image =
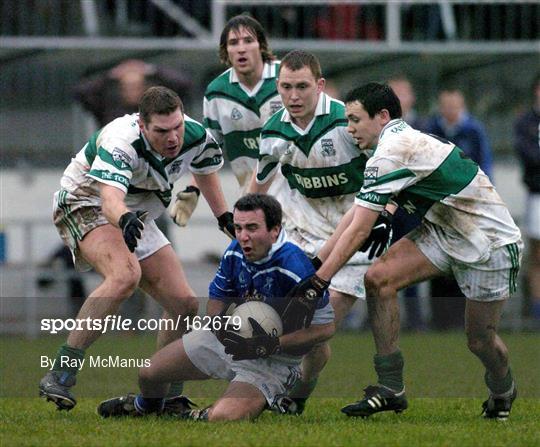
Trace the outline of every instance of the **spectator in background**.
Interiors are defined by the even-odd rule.
[[[412,85],[409,79],[401,74],[388,80],[388,84],[399,98],[401,104],[404,121],[416,130],[424,131],[427,123],[425,118],[420,117],[414,107],[416,103],[416,96]]]
[[[415,129],[423,131],[426,124],[425,119],[419,117],[414,107],[416,100],[415,93],[411,83],[407,77],[399,75],[388,80],[388,84],[392,89],[400,101],[402,112],[402,116],[405,122]],[[418,296],[419,290],[418,285],[413,285],[403,290],[404,305],[406,312],[406,323],[404,328],[408,330],[419,331],[425,330],[426,326],[422,316],[420,300]],[[393,234],[391,244],[396,242],[419,225],[421,220],[418,216],[405,212],[401,207],[396,210],[395,217],[393,221]]]
[[[515,134],[515,147],[521,159],[523,168],[523,180],[528,190],[528,197],[526,209],[525,231],[529,239],[529,258],[527,268],[527,274],[532,317],[540,324],[540,73],[534,78],[533,85],[534,102],[531,108],[517,119],[514,126]]]
[[[138,112],[139,100],[146,89],[155,85],[163,85],[174,91],[182,98],[184,103],[190,98],[187,98],[192,82],[185,74],[168,68],[156,66],[137,59],[130,59],[122,62],[106,72],[95,76],[83,79],[74,90],[74,97],[89,112],[94,116],[98,125],[102,127],[117,117]]]
[[[70,301],[70,317],[75,317],[84,302],[87,292],[81,274],[75,270],[71,253],[68,247],[63,244],[61,244],[47,260],[42,265],[42,267],[49,267],[56,270],[63,270],[66,276],[66,281],[68,297]],[[57,281],[53,274],[49,273],[38,278],[37,283],[38,287],[43,289],[51,286]]]
[[[470,158],[475,161],[493,183],[492,162],[492,151],[485,131],[482,124],[467,112],[464,94],[458,89],[454,88],[445,88],[439,92],[439,112],[428,121],[425,132],[444,138],[455,144]],[[439,277],[431,281],[431,297],[432,321],[435,328],[443,330],[463,327],[464,322],[465,298],[457,283],[453,277]]]
[[[466,155],[479,164],[480,168],[487,174],[493,182],[492,167],[492,150],[483,126],[478,120],[468,113],[463,93],[458,89],[448,88],[440,91],[438,104],[439,108],[439,112],[428,121],[426,131],[435,135],[445,138],[453,143],[463,150]]]

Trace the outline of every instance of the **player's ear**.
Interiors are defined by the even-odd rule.
[[[321,77],[317,82],[317,89],[318,93],[322,92],[324,89],[326,82],[325,78]]]
[[[144,127],[144,123],[142,119],[142,118],[139,117],[138,122],[139,128],[142,132],[143,131],[145,126]]]
[[[275,242],[277,239],[281,230],[281,225],[275,225],[270,231],[273,241]]]
[[[390,116],[390,112],[387,110],[389,109],[381,109],[378,113],[380,117],[382,122],[385,123],[389,122],[392,118]]]

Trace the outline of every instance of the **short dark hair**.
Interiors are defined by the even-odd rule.
[[[269,62],[275,59],[275,57],[269,47],[267,36],[265,31],[261,24],[254,18],[244,13],[231,18],[226,24],[222,31],[220,38],[219,53],[220,60],[225,64],[230,65],[227,49],[227,43],[230,30],[237,31],[242,27],[255,36],[259,44],[261,54],[263,62]]]
[[[183,114],[184,110],[182,101],[176,93],[167,87],[159,86],[155,86],[147,89],[144,93],[139,104],[139,111],[140,117],[144,123],[148,124],[151,119],[151,115],[156,114],[168,115],[179,109]]]
[[[281,226],[282,220],[282,209],[280,204],[273,196],[265,194],[247,194],[239,199],[234,205],[233,210],[244,211],[253,211],[261,209],[265,217],[265,221],[267,230],[270,230],[277,226]]]
[[[384,109],[388,110],[391,119],[401,118],[402,114],[401,104],[399,99],[392,89],[386,84],[372,82],[363,85],[350,91],[345,98],[345,103],[349,103],[357,101],[361,103],[363,107],[372,119],[377,113]]]
[[[310,70],[314,76],[316,80],[320,79],[322,76],[322,72],[320,62],[314,54],[301,50],[293,50],[285,55],[285,56],[281,61],[279,73],[283,67],[287,67],[289,70],[296,71],[301,69],[307,66]]]

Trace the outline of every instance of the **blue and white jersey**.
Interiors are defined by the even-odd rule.
[[[281,316],[288,302],[285,297],[292,288],[304,279],[314,274],[315,270],[309,259],[297,245],[287,241],[286,234],[283,229],[266,257],[256,262],[248,262],[245,258],[239,243],[235,240],[226,249],[215,277],[209,287],[209,297],[229,304],[234,303],[238,305],[248,301],[262,301],[271,305]],[[319,300],[312,322],[314,325],[331,323],[334,318],[333,310],[329,302],[328,291]]]

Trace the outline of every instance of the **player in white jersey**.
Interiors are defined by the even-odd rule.
[[[491,394],[483,405],[483,416],[489,418],[506,419],[516,396],[516,389],[508,361],[508,350],[496,332],[504,302],[515,289],[523,246],[520,233],[508,210],[485,173],[454,144],[413,129],[402,120],[399,100],[387,84],[369,83],[350,92],[345,100],[349,130],[361,148],[377,147],[365,170],[364,183],[353,207],[341,221],[335,233],[319,253],[323,265],[312,278],[298,288],[307,291],[322,280],[329,280],[355,252],[369,234],[372,226],[388,201],[393,199],[409,213],[417,213],[424,218],[421,225],[395,244],[368,269],[365,279],[368,296],[368,309],[377,352],[374,361],[379,380],[377,385],[366,388],[363,399],[342,409],[347,415],[365,417],[380,411],[402,411],[407,408],[403,380],[403,358],[398,344],[399,324],[399,308],[397,302],[397,291],[412,284],[445,274],[453,274],[467,298],[465,322],[468,347],[482,362],[486,369],[485,380]]]
[[[180,315],[195,315],[198,305],[194,294],[185,277],[182,267],[169,242],[154,222],[169,203],[174,182],[187,172],[192,172],[222,229],[226,228],[233,234],[232,214],[228,212],[217,173],[223,162],[221,150],[202,125],[184,115],[182,102],[174,92],[164,87],[152,87],[145,92],[139,106],[140,114],[126,115],[113,121],[95,134],[67,167],[61,181],[61,189],[55,194],[54,221],[62,238],[72,251],[75,265],[80,270],[88,270],[91,266],[104,277],[103,282],[89,295],[76,317],[79,321],[93,322],[71,331],[66,342],[59,350],[52,370],[40,381],[40,395],[52,401],[61,409],[72,409],[77,403],[70,390],[75,383],[75,376],[84,358],[85,351],[99,336],[108,317],[116,312],[121,304],[139,285],[162,305],[168,318],[176,318]],[[159,332],[158,347],[164,346],[181,335],[184,328]]]
[[[240,194],[245,193],[252,175],[256,167],[259,149],[261,127],[270,116],[282,107],[282,102],[276,87],[277,72],[279,65],[269,47],[266,33],[258,21],[244,14],[231,18],[222,30],[219,47],[220,61],[231,67],[213,80],[207,87],[203,102],[204,125],[224,150],[240,187]],[[181,226],[186,225],[197,204],[198,190],[194,185],[190,185],[183,191],[179,192],[171,212],[174,221]]]
[[[265,192],[280,167],[285,181],[275,195],[283,206],[285,228],[291,240],[301,247],[307,255],[314,259],[324,243],[331,235],[343,216],[353,204],[355,195],[362,185],[364,167],[371,153],[370,149],[360,150],[346,129],[345,109],[343,104],[323,93],[324,83],[319,62],[315,56],[303,51],[292,51],[282,59],[278,81],[278,89],[285,107],[270,118],[263,126],[257,175],[250,188],[252,192]],[[337,325],[347,314],[357,298],[365,298],[363,277],[370,263],[367,254],[357,252],[333,279],[330,288],[330,299],[335,311]],[[325,343],[318,346],[304,359],[302,385],[290,395],[299,402],[301,412],[306,398],[314,387],[316,379],[330,355],[329,345]],[[382,245],[387,243],[389,231]]]
[[[205,92],[203,108],[205,125],[223,148],[241,188],[246,189],[256,166],[259,152],[260,130],[267,119],[283,106],[281,98],[277,91],[276,82],[279,65],[269,47],[266,34],[259,22],[247,15],[239,15],[229,20],[221,33],[219,51],[221,62],[231,67],[211,82]]]

